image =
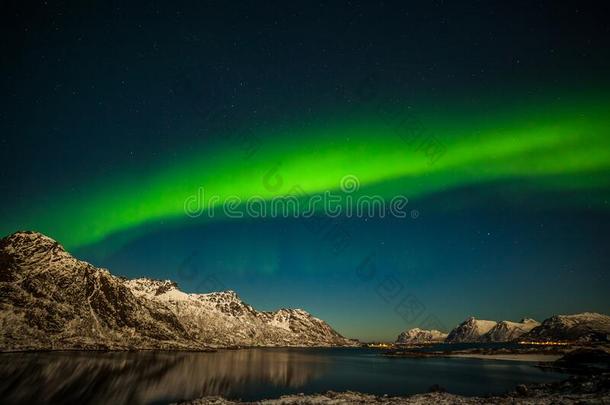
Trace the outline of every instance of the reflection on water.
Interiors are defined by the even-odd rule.
[[[173,399],[186,399],[209,395],[239,396],[240,391],[264,385],[293,388],[304,386],[308,380],[322,373],[327,363],[322,356],[306,354],[299,351],[277,350],[232,350],[215,353],[166,352],[120,353],[96,353],[74,352],[28,354],[7,354],[1,356],[0,375],[0,396],[10,402],[26,402],[44,400],[52,403],[63,402],[73,402],[78,399],[89,398],[92,403],[147,403]]]
[[[382,394],[399,395],[426,391],[432,384],[439,384],[452,392],[470,395],[504,391],[524,382],[545,382],[564,378],[561,374],[544,372],[528,364],[467,359],[397,359],[380,357],[378,352],[365,349],[257,349],[221,351],[215,353],[155,352],[92,353],[86,352],[16,353],[0,355],[0,397],[2,403],[161,403],[210,395],[253,400],[291,393],[354,390]]]

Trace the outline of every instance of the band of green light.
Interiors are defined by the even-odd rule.
[[[33,229],[49,234],[69,248],[98,242],[111,235],[152,222],[186,220],[183,201],[203,187],[207,196],[218,195],[221,199],[234,194],[244,200],[252,196],[267,198],[284,193],[297,186],[311,194],[337,189],[342,176],[357,175],[362,187],[373,186],[384,197],[402,194],[412,198],[468,185],[483,185],[506,180],[524,180],[538,182],[541,190],[606,189],[610,186],[610,102],[598,97],[567,98],[564,102],[551,101],[512,110],[467,114],[462,111],[443,114],[431,109],[406,114],[398,109],[391,120],[374,113],[351,115],[305,127],[296,125],[293,131],[256,134],[261,141],[257,149],[245,154],[240,136],[230,138],[223,144],[198,147],[198,153],[185,153],[177,164],[168,165],[160,162],[157,169],[143,175],[127,172],[116,178],[92,179],[81,194],[63,190],[56,191],[47,199],[50,203],[19,206],[1,225],[3,234],[20,229]],[[414,119],[420,122],[425,136],[442,143],[445,153],[433,159],[424,151],[412,147],[401,132],[410,129],[400,125],[401,118]],[[271,174],[282,183],[277,189],[270,189],[264,179]]]

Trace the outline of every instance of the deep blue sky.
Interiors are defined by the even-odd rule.
[[[522,99],[607,87],[610,55],[607,6],[584,2],[468,2],[464,3],[354,2],[337,3],[279,2],[154,2],[144,5],[111,1],[81,5],[76,2],[4,3],[2,7],[0,146],[0,221],[18,223],[19,208],[33,201],[40,205],[59,201],[57,195],[79,195],[84,204],[100,179],[119,178],[125,173],[143,175],[161,165],[170,167],[194,152],[212,150],[232,132],[252,133],[269,128],[280,129],[311,121],[329,121],[350,107],[350,97],[365,80],[372,80],[377,93],[390,103],[456,103],[482,109],[519,104]],[[448,330],[470,315],[491,319],[545,318],[553,314],[589,311],[610,312],[608,266],[610,211],[592,202],[600,199],[586,190],[548,194],[516,183],[519,194],[513,199],[491,187],[457,188],[410,201],[421,214],[417,219],[340,219],[340,226],[351,235],[348,247],[336,254],[324,231],[315,231],[302,220],[279,219],[145,225],[125,243],[118,234],[99,243],[74,249],[77,256],[120,275],[175,279],[189,293],[231,288],[256,308],[301,307],[328,321],[346,336],[364,339],[392,339],[406,327],[435,326]]]

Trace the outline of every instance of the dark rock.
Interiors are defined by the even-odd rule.
[[[441,386],[437,384],[434,384],[428,388],[428,392],[436,392],[434,393],[446,392],[446,389]]]

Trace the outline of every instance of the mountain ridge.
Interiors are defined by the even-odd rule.
[[[447,336],[447,334],[437,330],[428,330],[417,328],[413,328],[399,334],[395,342],[395,343],[400,344],[414,344],[423,343],[444,342]]]
[[[343,337],[323,321],[302,310],[284,309],[270,312],[258,311],[240,299],[233,290],[203,294],[188,294],[179,290],[177,284],[171,280],[137,279],[132,280],[113,275],[108,271],[72,257],[57,241],[37,232],[21,231],[0,239],[0,351],[88,349],[119,350],[160,349],[183,350],[204,350],[215,347],[242,346],[354,346],[357,342]]]
[[[481,320],[471,316],[451,330],[444,341],[446,343],[482,343],[519,341],[528,342],[553,341],[576,342],[610,342],[610,316],[593,312],[584,312],[575,314],[563,315],[554,315],[546,319],[542,323],[530,318],[524,318],[519,322],[505,320],[497,321]],[[430,332],[415,328],[400,334],[397,343],[404,343],[409,340],[408,336]],[[422,343],[422,340],[413,339],[413,343]]]
[[[479,341],[483,335],[490,331],[497,325],[497,321],[481,320],[477,319],[471,316],[455,328],[450,331],[445,341],[449,343],[474,342]]]
[[[534,328],[523,336],[523,340],[536,341],[561,340],[568,341],[593,342],[610,341],[610,316],[594,312],[584,312],[584,313],[565,315],[554,315],[546,319],[538,326]]]

